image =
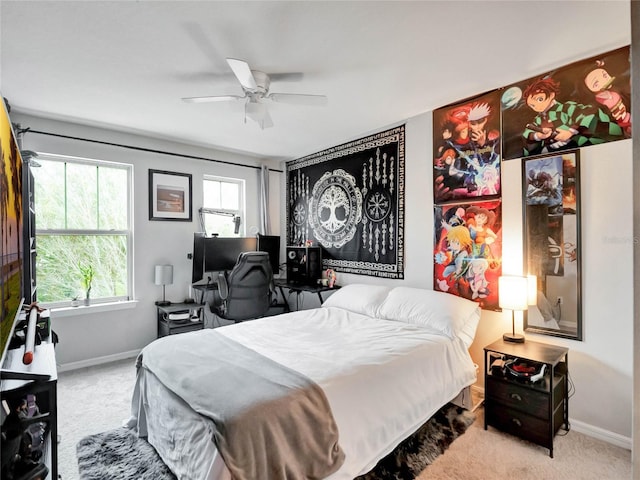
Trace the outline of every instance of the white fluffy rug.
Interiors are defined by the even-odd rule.
[[[145,441],[139,438],[133,431],[120,426],[120,428],[106,432],[85,437],[77,444],[77,454],[80,476],[81,480],[175,480],[175,477],[160,459],[154,448]]]

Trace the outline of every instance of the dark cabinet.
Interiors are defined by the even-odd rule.
[[[195,303],[176,303],[166,306],[157,306],[158,337],[187,332],[204,328],[203,309],[203,305]]]
[[[45,477],[20,476],[15,478],[41,478],[58,479],[57,454],[57,371],[54,347],[53,343],[43,343],[35,348],[34,359],[31,365],[26,366],[22,364],[23,347],[9,351],[3,367],[3,379],[0,383],[0,387],[3,413],[3,433],[8,437],[3,442],[3,455],[12,438],[14,445],[26,436],[31,439],[31,445],[27,444],[29,450],[32,469],[27,471],[35,474],[44,464],[49,474]],[[20,422],[13,434],[8,433],[11,412],[15,421],[17,411]],[[22,471],[24,464],[5,465],[6,471],[15,474],[11,469]],[[43,378],[35,380],[28,379],[29,375],[37,375]]]
[[[553,438],[562,425],[568,431],[568,349],[530,341],[523,343],[509,343],[501,339],[484,348],[485,356],[485,430],[490,425],[508,433],[548,448],[553,458]],[[533,383],[530,378],[514,376],[503,364],[510,362],[525,362],[530,365],[544,366],[544,375]]]

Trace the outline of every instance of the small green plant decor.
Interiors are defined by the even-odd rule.
[[[78,265],[82,276],[82,284],[83,288],[86,293],[84,301],[85,305],[89,305],[90,301],[90,292],[92,287],[92,283],[95,276],[95,271],[92,265]]]

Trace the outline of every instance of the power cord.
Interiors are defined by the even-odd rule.
[[[568,384],[567,398],[567,402],[576,392],[575,385],[568,371],[566,372]],[[564,436],[568,434],[571,429],[571,425],[568,418],[567,419],[566,430],[561,434],[559,429],[556,435],[560,436]],[[568,403],[565,407],[568,408]]]

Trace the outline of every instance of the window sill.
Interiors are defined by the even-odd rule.
[[[138,301],[134,300],[132,301],[126,301],[107,303],[100,303],[88,306],[82,305],[75,307],[64,307],[52,308],[51,311],[52,317],[56,318],[60,318],[91,314],[97,313],[136,308]]]

